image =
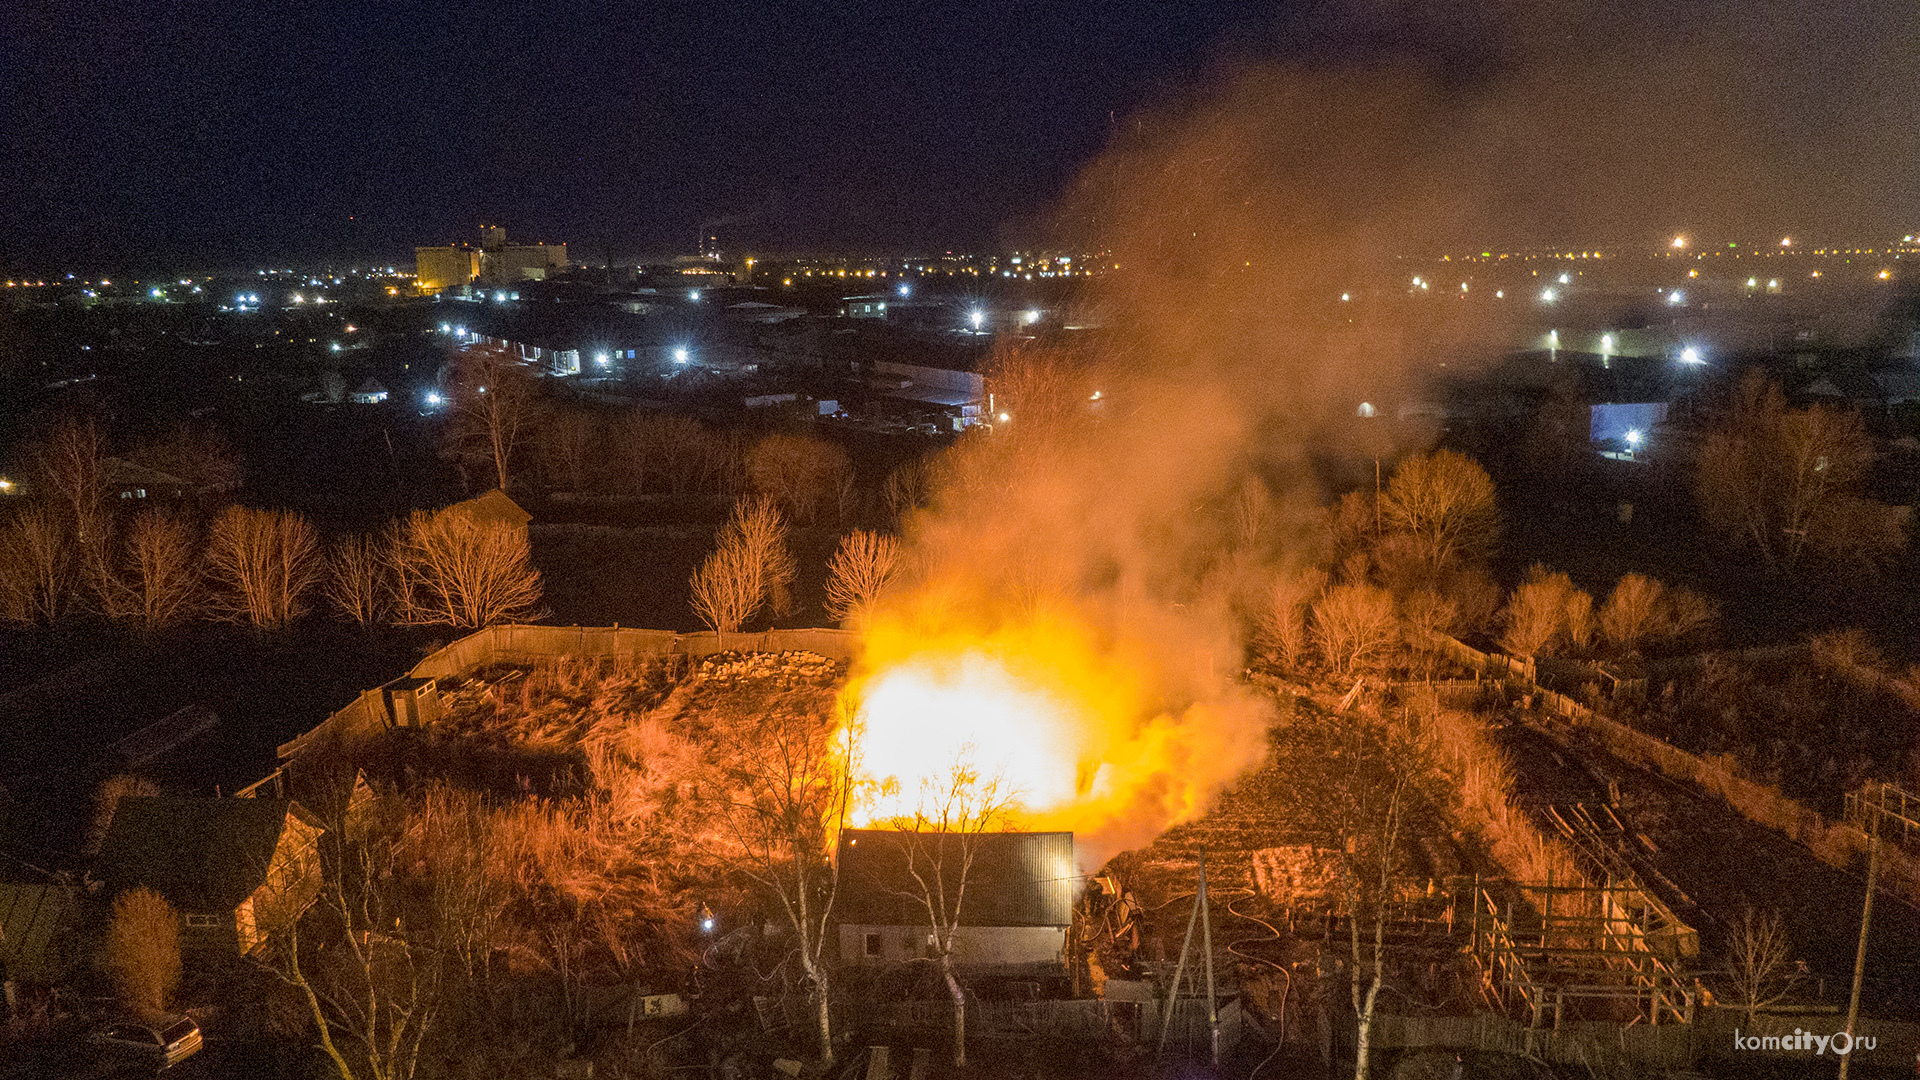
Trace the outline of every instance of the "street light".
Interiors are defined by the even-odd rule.
[[[689,349],[682,347],[674,350],[673,357],[675,362],[681,364],[686,364],[689,360]]]

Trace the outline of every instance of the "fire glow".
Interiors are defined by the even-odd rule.
[[[1016,828],[1073,830],[1082,861],[1092,864],[1200,813],[1216,790],[1256,760],[1264,745],[1251,700],[1178,702],[1181,679],[1171,676],[1150,650],[1102,638],[1070,615],[1053,614],[981,630],[933,629],[882,616],[867,628],[862,662],[846,694],[860,730],[858,778],[863,792],[852,817],[865,825],[911,814],[923,791],[946,783],[958,761],[986,780],[997,780],[1013,802],[1009,824]]]

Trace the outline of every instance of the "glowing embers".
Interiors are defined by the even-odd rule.
[[[1093,792],[1094,770],[1081,760],[1092,725],[1081,707],[1032,680],[1020,677],[990,653],[974,647],[957,653],[920,654],[885,669],[864,686],[860,708],[862,777],[878,786],[863,801],[855,817],[866,822],[909,813],[920,800],[922,784],[943,785],[959,762],[986,780],[998,780],[1025,812],[1040,813],[1060,809]]]

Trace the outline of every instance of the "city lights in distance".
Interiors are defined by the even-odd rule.
[[[1342,302],[1346,302],[1350,301],[1350,294],[1343,292],[1340,297]]]
[[[1686,239],[1684,235],[1677,235],[1672,240],[1670,246],[1675,249],[1684,249],[1687,245]]]
[[[426,404],[431,407],[436,407],[442,404],[444,399],[437,391],[428,391],[425,395],[424,399]]]
[[[1541,300],[1546,303],[1554,303],[1556,298],[1555,290],[1548,288],[1541,293]]]
[[[1570,285],[1570,275],[1566,273],[1559,274],[1558,281],[1560,285]]]
[[[1678,305],[1684,303],[1684,292],[1676,289],[1668,294],[1667,301],[1670,305]]]
[[[1000,423],[1005,423],[1010,421],[1010,414],[1003,411],[998,414],[997,418]]]
[[[1791,237],[1783,237],[1780,242],[1780,246],[1784,248],[1790,247],[1792,245],[1792,241]]]
[[[697,288],[689,291],[689,298],[691,302],[697,302],[700,300],[701,292]]]
[[[897,290],[898,295],[905,297],[910,295],[910,285],[904,282],[898,285]]]

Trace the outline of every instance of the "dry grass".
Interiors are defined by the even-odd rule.
[[[628,979],[691,961],[693,906],[739,896],[728,873],[732,849],[711,805],[731,754],[754,752],[740,740],[774,714],[830,725],[842,672],[836,663],[810,654],[725,654],[696,662],[685,657],[652,657],[630,661],[570,659],[528,668],[495,667],[444,691],[449,715],[427,730],[386,732],[353,752],[381,795],[361,814],[366,828],[392,845],[399,865],[431,895],[445,934],[473,971],[484,971],[501,949],[511,972],[546,972],[567,979]]]
[[[1412,708],[1438,768],[1452,783],[1459,799],[1456,809],[1462,821],[1482,835],[1495,859],[1519,882],[1541,883],[1552,880],[1563,885],[1586,881],[1571,853],[1559,839],[1544,833],[1512,802],[1516,779],[1506,754],[1495,744],[1484,720],[1475,714],[1443,707],[1430,695],[1415,698]]]

